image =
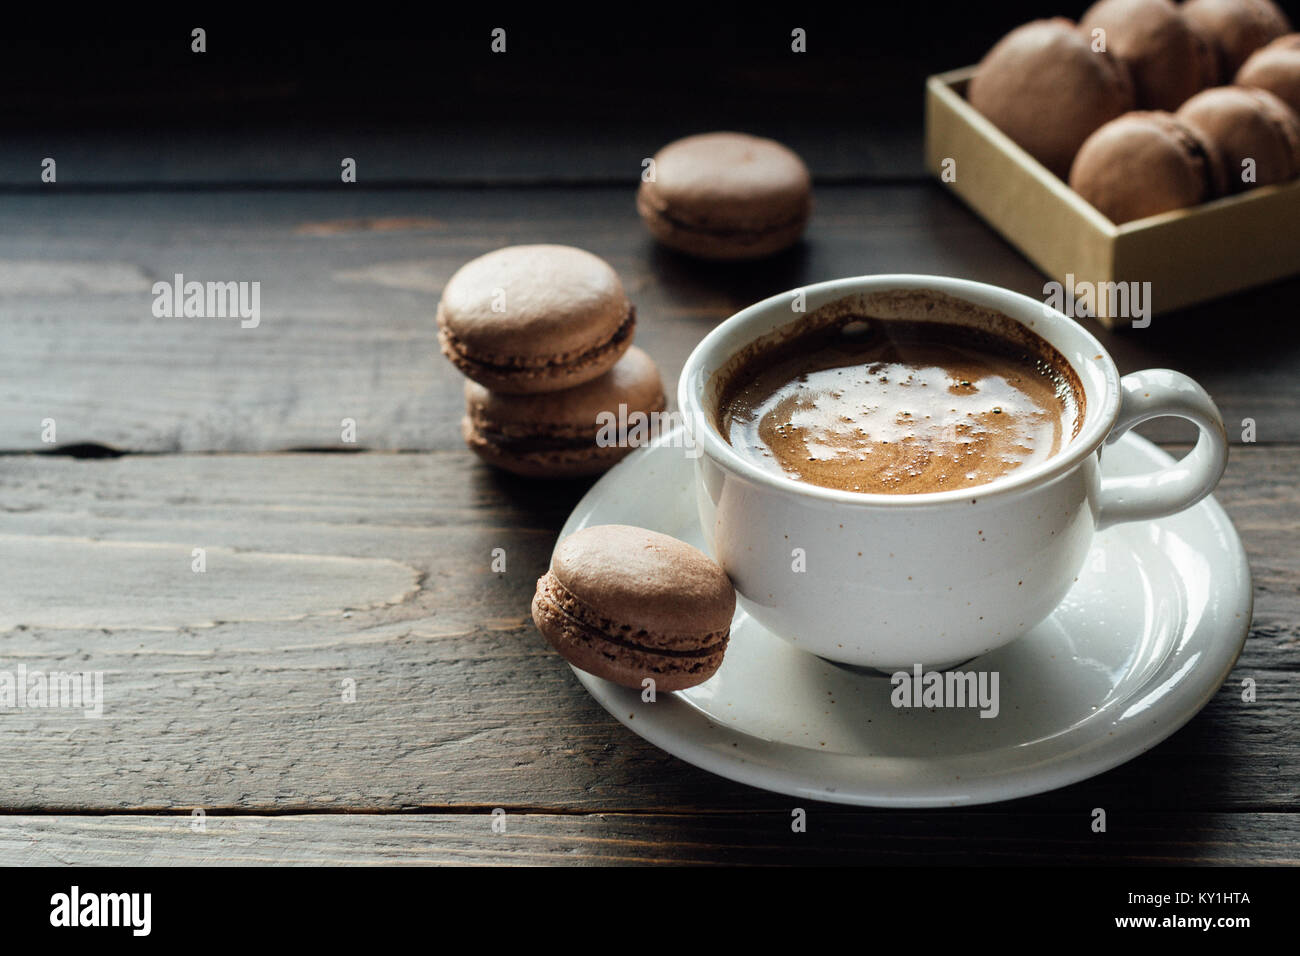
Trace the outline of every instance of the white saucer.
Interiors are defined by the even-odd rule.
[[[1099,534],[1079,581],[1058,609],[1024,638],[961,668],[999,672],[1000,714],[983,720],[976,709],[895,709],[890,678],[852,672],[789,646],[738,610],[724,664],[706,684],[644,703],[640,694],[575,669],[578,679],[614,717],[649,742],[698,767],[743,783],[794,796],[855,805],[909,807],[969,805],[1016,798],[1071,784],[1108,770],[1152,748],[1192,718],[1220,688],[1240,653],[1251,620],[1252,592],[1247,560],[1237,534],[1219,504],[1210,498],[1178,516],[1151,522],[1120,525]],[[587,525],[621,523],[659,530],[704,548],[696,512],[692,461],[686,458],[677,435],[666,435],[657,445],[635,451],[591,488],[563,527],[561,538]],[[1103,473],[1117,475],[1163,468],[1171,458],[1131,432],[1104,452]]]

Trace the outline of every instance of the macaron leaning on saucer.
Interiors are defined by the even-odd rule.
[[[436,312],[442,353],[467,377],[495,391],[508,394],[528,394],[570,388],[607,373],[633,341],[636,314],[615,271],[603,259],[581,249],[560,245],[519,245],[494,250],[465,264],[449,279]]]
[[[1137,109],[1174,110],[1195,93],[1217,81],[1217,62],[1208,42],[1187,23],[1179,7],[1170,0],[1101,0],[1088,9],[1080,20],[1080,29],[1091,39],[1096,31],[1103,30],[1107,49],[1126,65],[1133,82]]]
[[[1135,92],[1126,67],[1111,53],[1093,50],[1087,36],[1068,18],[1037,20],[1016,28],[999,40],[982,60],[970,82],[966,96],[973,107],[1042,164],[1062,179],[1068,174],[1072,160],[1086,138],[1099,127],[1135,107]]]
[[[1226,173],[1221,157],[1196,131],[1172,114],[1160,111],[1134,111],[1108,123],[1091,135],[1079,151],[1070,171],[1069,184],[1073,190],[1116,224],[1199,204],[1224,193]]]
[[[1249,57],[1238,72],[1234,81],[1236,85],[1268,90],[1286,103],[1300,115],[1300,33],[1292,33],[1278,38],[1255,52]]]
[[[604,374],[584,384],[560,391],[525,395],[500,394],[470,380],[465,383],[466,414],[462,421],[462,434],[468,446],[488,464],[526,477],[563,478],[600,474],[649,438],[654,414],[664,411],[666,400],[659,369],[646,353],[633,346]],[[619,433],[619,427],[630,423],[632,435]]]
[[[637,193],[637,209],[651,234],[664,245],[696,257],[715,260],[759,259],[790,247],[802,237],[812,210],[811,177],[800,156],[776,141],[735,132],[716,132],[689,136],[666,145],[653,158],[653,174],[643,179]]]
[[[538,580],[532,607],[533,621],[550,644],[575,667],[624,686],[642,689],[647,678],[653,680],[656,691],[678,691],[704,682],[716,672],[725,654],[736,601],[734,589],[726,573],[700,550],[665,534],[625,525],[601,525],[584,528],[561,541],[554,553],[549,571]]]
[[[1178,118],[1197,131],[1208,144],[1220,153],[1227,176],[1228,192],[1239,192],[1260,186],[1288,182],[1300,175],[1300,117],[1283,101],[1266,90],[1235,86],[1205,90],[1189,100],[1178,111]]]

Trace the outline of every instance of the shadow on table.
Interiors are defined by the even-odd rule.
[[[814,260],[814,247],[804,240],[784,252],[756,261],[721,262],[700,260],[675,251],[647,239],[646,257],[657,280],[669,301],[690,302],[706,301],[722,296],[726,298],[731,313],[763,299],[798,287],[809,282]]]
[[[1284,782],[1269,786],[1270,768],[1258,765],[1257,745],[1244,730],[1254,717],[1239,714],[1232,682],[1187,726],[1149,752],[1109,772],[1065,788],[1004,803],[930,810],[855,808],[777,794],[725,780],[664,754],[600,713],[594,702],[575,702],[575,717],[610,729],[594,733],[616,746],[617,762],[638,768],[625,786],[626,806],[655,806],[651,795],[673,801],[659,810],[620,809],[618,794],[609,794],[608,812],[627,815],[607,836],[610,844],[644,841],[657,859],[675,862],[917,864],[992,864],[1253,863],[1290,853],[1289,843],[1270,829],[1279,826],[1277,815],[1253,811],[1256,806],[1287,799]],[[801,833],[794,829],[795,811],[802,810],[807,824]],[[1105,812],[1105,830],[1095,830],[1099,810]]]
[[[488,500],[508,502],[509,510],[527,513],[530,521],[552,525],[557,531],[582,497],[596,481],[596,477],[568,479],[544,479],[519,476],[484,464],[475,470],[472,480],[476,492]]]

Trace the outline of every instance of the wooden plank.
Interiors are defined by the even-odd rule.
[[[320,613],[321,595],[343,608],[367,608],[400,603],[416,591],[419,574],[409,566],[385,559],[245,551],[180,542],[105,541],[70,535],[0,535],[0,576],[11,596],[21,596],[22,603],[10,600],[0,615],[0,630],[39,627],[102,629],[207,627],[219,622],[235,623],[293,619]],[[99,590],[68,587],[68,580],[93,581],[103,566],[121,573],[114,588]],[[278,583],[273,590],[262,585],[270,579]]]
[[[789,800],[724,781],[666,755],[623,729],[590,698],[532,628],[527,611],[535,579],[545,569],[556,531],[587,485],[526,482],[494,474],[462,450],[429,454],[132,456],[99,460],[0,455],[0,523],[6,574],[56,582],[0,590],[0,667],[104,672],[103,718],[46,709],[0,710],[0,809],[84,812],[189,808],[251,812],[504,806],[561,810],[781,810]],[[1257,624],[1237,669],[1201,716],[1155,751],[1100,778],[1018,804],[1028,812],[1110,806],[1139,810],[1295,810],[1300,804],[1300,725],[1292,718],[1300,702],[1299,629],[1293,476],[1300,468],[1300,448],[1244,448],[1231,463],[1221,494],[1244,534],[1257,577]],[[233,554],[255,563],[264,555],[294,556],[307,567],[345,559],[359,580],[283,597],[292,614],[275,614],[273,598],[294,587],[287,558],[277,558],[264,574],[223,574]],[[226,621],[205,607],[201,587],[226,602],[233,581],[242,606]],[[112,627],[87,627],[87,608],[113,608]],[[191,571],[191,548],[210,548],[207,573]],[[1258,682],[1258,701],[1242,703],[1238,684],[1247,676]],[[506,549],[506,573],[491,573],[491,552]],[[82,552],[72,567],[62,546],[71,538]],[[355,681],[355,702],[344,701],[345,681]]]
[[[0,305],[7,319],[0,331],[0,450],[45,450],[43,421],[55,421],[57,444],[98,443],[130,451],[266,451],[308,447],[424,450],[457,448],[461,378],[437,353],[433,314],[442,284],[461,263],[496,246],[518,242],[559,241],[583,246],[608,258],[621,273],[639,310],[638,341],[657,359],[671,388],[689,351],[719,320],[760,298],[818,280],[854,274],[922,271],[976,278],[1042,297],[1044,278],[938,186],[920,184],[883,187],[822,187],[809,241],[770,262],[721,266],[696,263],[655,247],[635,217],[631,188],[368,191],[342,186],[325,191],[275,192],[8,195],[0,203]],[[1217,399],[1236,436],[1251,417],[1260,441],[1300,441],[1299,323],[1283,321],[1300,291],[1298,279],[1154,321],[1148,329],[1098,333],[1125,370],[1155,366],[1177,367],[1200,379]],[[154,318],[152,285],[181,273],[189,280],[261,282],[261,324],[243,329],[237,319]],[[1143,430],[1165,440],[1186,439],[1187,429],[1162,421]],[[356,420],[356,445],[341,441],[344,418]]]
[[[665,863],[679,865],[863,864],[892,865],[921,862],[933,865],[1098,864],[1131,863],[1193,865],[1300,865],[1300,817],[1293,813],[1110,812],[1105,833],[1092,833],[1090,808],[1079,807],[1066,813],[1026,815],[1001,811],[942,813],[845,811],[815,806],[805,808],[807,832],[793,833],[788,810],[693,815],[520,813],[505,807],[494,832],[491,807],[455,814],[228,816],[12,816],[0,818],[0,866],[92,865],[241,866],[278,865],[615,865]]]

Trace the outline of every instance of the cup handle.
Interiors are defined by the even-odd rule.
[[[1099,488],[1097,530],[1119,523],[1167,516],[1188,508],[1209,494],[1219,482],[1227,463],[1228,442],[1221,415],[1212,400],[1202,387],[1186,375],[1167,369],[1150,369],[1129,374],[1121,380],[1122,398],[1117,421],[1106,440],[1107,445],[1112,444],[1134,426],[1157,417],[1171,416],[1184,418],[1197,425],[1200,433],[1194,449],[1181,460],[1160,471],[1141,475],[1103,479]]]

